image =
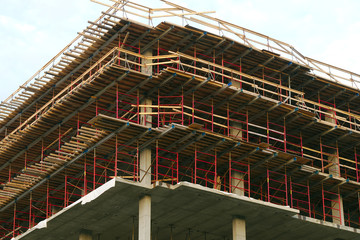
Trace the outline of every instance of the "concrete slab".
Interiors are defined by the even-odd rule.
[[[231,237],[232,229],[232,220],[234,216],[240,216],[246,219],[247,240],[267,240],[274,239],[281,240],[296,239],[319,240],[360,239],[360,230],[314,219],[298,215],[298,211],[285,206],[281,206],[246,197],[217,190],[186,182],[182,182],[174,186],[165,184],[158,184],[154,186],[147,186],[142,184],[118,178],[110,181],[60,212],[54,215],[46,221],[46,227],[39,229],[33,228],[15,239],[31,240],[40,239],[77,239],[81,229],[88,229],[101,239],[131,239],[133,233],[137,240],[137,221],[139,201],[141,196],[149,194],[152,200],[152,234],[155,240],[169,239],[171,233],[174,240],[183,240],[190,232],[191,238],[202,237],[206,234],[207,239],[222,239]]]

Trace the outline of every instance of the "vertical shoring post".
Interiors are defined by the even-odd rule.
[[[116,118],[119,118],[119,95],[118,88],[118,84],[116,84]]]
[[[212,98],[211,107],[211,118],[212,116],[211,120],[212,118],[211,124],[212,122],[212,129],[211,129],[213,133],[214,131],[214,117],[213,104],[213,100]]]
[[[358,197],[358,205],[359,215],[360,213],[360,194],[359,191],[357,195]],[[360,215],[358,218],[358,223],[360,226]]]
[[[248,197],[250,197],[251,191],[250,187],[251,189],[251,181],[250,183],[251,179],[250,173],[251,175],[250,170],[250,166],[249,159],[247,164],[248,170],[248,175],[247,173],[248,177]]]
[[[215,50],[214,48],[213,53],[213,65],[214,63],[213,68],[213,78],[215,81],[216,75],[215,70],[216,70],[215,66],[216,62],[215,58],[216,60]]]
[[[77,135],[79,135],[80,131],[79,132],[80,126],[80,113],[78,113],[77,116]]]
[[[138,50],[139,57],[138,58],[138,64],[139,62],[138,68],[138,72],[141,72],[141,67],[142,67],[140,55],[141,55],[141,44],[140,46],[141,42],[142,41],[139,41]],[[135,68],[136,70],[136,65]]]
[[[325,213],[326,215],[325,205],[324,192],[323,183],[321,184],[322,186],[322,196],[323,210],[323,219],[325,222],[326,217]]]
[[[338,145],[338,141],[336,141],[336,150],[337,164],[338,172],[338,176],[341,177],[341,172],[340,163],[340,159]],[[346,178],[348,177],[346,176],[345,176]],[[346,175],[346,172],[345,173]]]
[[[175,163],[173,161],[171,164],[171,175],[172,177],[171,182],[173,186],[174,183],[174,167]]]
[[[268,197],[267,201],[270,202],[270,186],[269,175],[269,171],[267,168],[267,193]]]
[[[285,194],[286,198],[286,206],[290,205],[288,203],[288,191],[287,180],[286,167],[285,168],[285,176],[284,174],[285,178],[285,192],[286,196]]]
[[[227,136],[230,136],[230,126],[229,111],[229,103],[227,103]]]
[[[196,44],[194,47],[194,60],[195,58],[194,63],[194,76],[196,73]]]
[[[29,230],[32,226],[32,192],[30,192],[29,207]]]
[[[158,127],[160,127],[160,93],[158,88],[158,104],[157,108],[159,109],[157,109],[158,115],[157,113],[158,117]]]
[[[348,113],[349,113],[348,116],[349,114],[350,125],[350,129],[352,129],[352,119],[350,107],[349,102],[347,103]],[[355,120],[354,121],[355,123]]]
[[[224,63],[223,52],[222,54],[222,71],[221,69],[222,75],[222,83],[224,83]]]
[[[43,160],[44,156],[43,152],[44,154],[44,141],[42,137],[41,143],[42,141],[41,146],[41,163]]]
[[[177,176],[176,183],[180,182],[179,181],[179,164],[178,151],[176,154],[176,159],[177,157],[176,162],[177,166],[176,164],[177,167]]]
[[[49,179],[47,182],[47,192],[46,207],[46,220],[49,216]]]
[[[214,158],[215,164],[214,168],[215,176],[215,181],[214,186],[215,184],[215,189],[217,189],[217,183],[218,185],[217,176],[217,155],[216,148],[214,152],[214,156],[215,160]],[[221,182],[220,184],[220,189],[221,187]]]
[[[283,124],[284,128],[283,126],[284,132],[284,151],[287,152],[287,144],[286,129],[286,121],[284,117]]]
[[[159,44],[160,41],[158,39],[158,43],[157,46],[158,44],[157,51],[157,57],[158,55],[157,64],[158,62],[157,68],[157,72],[159,75],[159,65],[160,67],[159,62],[159,57],[160,53]]]
[[[358,170],[359,172],[358,167],[358,162],[356,150],[356,147],[354,147],[355,160],[356,168],[356,178],[358,183],[359,181],[359,173]]]
[[[302,132],[300,132],[300,137],[301,151],[301,155],[303,158],[303,147],[302,136]],[[313,163],[312,161],[312,165],[313,167]]]
[[[263,66],[262,70],[263,74],[263,80],[266,80],[265,79],[265,71],[264,73],[265,69]],[[264,81],[263,81],[262,85],[263,89],[263,96],[265,96],[265,90],[264,92],[265,86],[264,85]]]
[[[94,152],[93,163],[93,190],[95,190],[96,186],[96,148],[94,148]]]
[[[195,112],[194,114],[195,109],[195,105],[194,100],[195,102],[194,98],[194,94],[193,92],[192,99],[192,123],[194,123],[194,119],[195,115],[194,117]]]
[[[240,58],[239,61],[239,71],[242,72],[242,58]],[[242,82],[240,82],[240,89],[242,89]],[[240,75],[240,80],[242,80],[242,75]]]
[[[87,195],[87,175],[86,177],[87,173],[86,175],[87,170],[87,166],[86,166],[87,164],[87,160],[85,155],[84,164],[84,184],[83,189],[84,187],[83,192],[83,196]]]
[[[158,157],[159,159],[158,146],[158,139],[156,142],[156,162],[155,177],[155,182],[159,181],[158,180],[158,169],[159,161]]]
[[[310,200],[311,202],[310,195],[309,180],[307,180],[307,186],[308,200],[308,205],[309,213],[309,217],[311,217],[311,204]],[[315,219],[315,216],[314,217]]]
[[[25,151],[25,170],[27,166],[27,151]],[[355,153],[355,155],[356,155],[356,154]]]
[[[343,211],[341,201],[340,191],[340,187],[338,187],[338,199],[339,211],[340,225],[344,225],[343,224],[345,225],[345,222],[343,218],[342,220],[342,214],[343,216],[342,211]],[[349,217],[350,219],[350,216]]]
[[[318,96],[319,110],[319,118],[322,119],[321,107],[320,106],[321,102],[320,97],[320,92],[318,92]]]
[[[67,206],[67,196],[68,198],[67,191],[67,176],[65,171],[65,177],[64,178],[65,182],[64,193],[64,208],[68,207]]]
[[[321,158],[322,170],[320,171],[324,172],[324,167],[323,158],[323,154],[322,141],[320,136],[320,150]]]
[[[247,142],[249,142],[249,126],[248,122],[249,124],[248,119],[248,110],[246,110],[246,123],[247,135],[246,139],[247,137]]]
[[[293,198],[292,183],[292,179],[290,175],[290,207],[293,208],[294,208],[293,205]]]
[[[268,111],[267,114],[267,142],[269,145],[269,122]]]
[[[232,174],[232,164],[231,151],[229,154],[229,193],[232,193],[232,176],[231,178]]]
[[[139,181],[139,141],[137,141],[137,152],[136,161],[136,165],[134,165],[134,174],[136,174],[136,178],[137,180],[135,181]]]
[[[196,182],[197,178],[197,157],[196,144],[195,145],[195,163],[194,178],[194,184],[196,184],[197,180]]]
[[[95,103],[95,111],[97,117],[98,114],[98,100],[96,100]]]
[[[279,92],[280,92],[279,97],[280,95],[280,100],[282,103],[282,86],[281,73],[278,75],[280,75],[279,78],[280,87]]]
[[[114,172],[115,177],[117,177],[118,171],[118,136],[116,133],[115,140],[115,159],[114,168],[115,174]]]
[[[8,182],[12,181],[11,180],[11,168],[12,164],[9,165],[9,169]]]
[[[137,109],[137,119],[136,123],[139,124],[140,124],[140,97],[139,88],[137,91],[137,97],[136,101]]]
[[[183,126],[184,124],[184,96],[182,91],[181,100],[181,120],[182,118],[181,123]]]
[[[120,54],[120,50],[119,50],[118,51],[118,64],[120,67],[120,56],[121,58]],[[119,49],[121,48],[121,34],[119,34],[119,47],[118,45]]]
[[[15,238],[15,234],[16,224],[16,202],[14,205],[13,221],[13,238]]]
[[[59,125],[59,134],[58,147],[58,151],[60,151],[61,145],[61,125]]]

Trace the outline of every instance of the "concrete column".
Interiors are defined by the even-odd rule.
[[[234,217],[232,223],[232,232],[233,240],[246,240],[246,224],[245,219],[238,217]]]
[[[245,195],[244,186],[244,174],[243,174],[239,172],[234,171],[230,174],[232,174],[231,183],[232,187],[231,191],[233,191],[231,192],[240,196],[244,196]]]
[[[341,195],[339,196],[341,197],[332,199],[334,200],[332,208],[333,208],[332,212],[333,218],[333,223],[335,223],[341,225],[345,225],[344,212],[343,203],[343,199]],[[338,210],[335,209],[340,209],[340,211]]]
[[[238,129],[242,129],[242,124],[237,122],[232,122],[231,125],[231,126],[235,128],[230,128],[230,135],[233,136],[238,137],[236,138],[242,139],[243,137],[243,132]],[[240,82],[234,81],[232,81],[232,86],[237,87],[235,88],[240,88]]]
[[[153,74],[152,69],[152,65],[148,66],[145,64],[150,64],[152,63],[152,59],[144,59],[143,57],[142,62],[143,65],[146,65],[141,67],[141,72],[147,75],[151,75]],[[150,57],[153,56],[152,51],[152,49],[151,49],[149,50],[148,50],[142,54],[142,55],[146,57]]]
[[[93,239],[92,235],[92,231],[84,229],[83,228],[80,232],[79,236],[79,240],[91,240]]]
[[[146,184],[151,185],[151,148],[146,148],[140,152],[140,178],[141,182]]]
[[[151,240],[151,196],[145,195],[139,200],[139,226],[138,224],[139,229],[138,240]]]
[[[140,152],[140,180],[142,180],[142,183],[149,184],[150,186],[151,182],[151,149],[150,147],[145,149]],[[152,115],[148,114],[142,114],[140,118],[140,123],[150,128],[152,127]],[[152,66],[142,66],[141,71],[141,72],[146,74],[148,75],[152,75]],[[152,108],[150,107],[141,107],[140,110],[141,113],[150,113],[152,112]],[[139,104],[144,105],[152,105],[152,100],[150,99],[145,99]],[[142,54],[148,57],[152,56],[152,50],[149,50]],[[142,64],[145,64],[152,63],[152,60],[144,59],[142,59]]]
[[[337,197],[333,198],[332,211],[333,219],[333,223],[344,225],[344,216],[343,199],[341,195],[340,194],[340,198]],[[329,162],[333,162],[334,164],[333,165],[329,167],[329,174],[333,175],[335,177],[340,177],[340,166],[338,165],[339,161],[338,157],[336,156],[329,156],[328,158]],[[325,115],[325,121],[329,122],[333,124],[336,124],[335,115],[333,111],[327,111],[333,116],[331,117]],[[338,154],[335,151],[334,155]],[[341,222],[340,220],[341,217]]]
[[[140,179],[142,183],[149,184],[150,186],[151,182],[151,148],[150,147],[143,149],[140,153]],[[152,116],[147,114],[148,115],[141,115],[141,124],[146,126],[150,128],[152,127],[151,120],[152,122]],[[145,112],[148,113],[152,111],[152,109],[147,107],[142,107],[140,111],[143,113]],[[152,100],[150,99],[146,99],[140,104],[145,105],[150,105],[152,104]],[[146,118],[146,123],[145,121]]]

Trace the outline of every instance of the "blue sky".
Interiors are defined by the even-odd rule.
[[[213,0],[175,0],[177,3],[198,11],[206,11],[213,10],[217,12],[211,16],[217,17],[288,43],[292,45],[304,55],[360,74],[360,49],[358,45],[360,41],[360,1],[352,0],[344,0],[340,1],[330,0],[326,1],[320,0],[315,1],[305,0]],[[0,0],[1,5],[0,12],[0,100],[3,100],[15,90],[74,38],[78,32],[82,31],[87,25],[87,20],[95,20],[106,7],[93,3],[89,0],[64,0],[58,1],[50,0]],[[145,6],[158,5],[159,0],[147,0]]]

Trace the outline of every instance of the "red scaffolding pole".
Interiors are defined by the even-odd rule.
[[[343,224],[342,213],[343,210],[341,206],[342,206],[341,201],[340,194],[324,190],[324,187],[322,183],[322,195],[323,215],[323,220],[326,221],[332,221],[336,220],[341,224],[339,225]]]
[[[233,160],[230,152],[229,157],[229,192],[238,192],[238,190],[246,195],[250,197],[250,165],[248,164]]]
[[[217,165],[216,152],[215,154],[211,154],[195,150],[195,176],[194,183],[197,184],[202,184],[208,187],[210,183],[213,188],[217,188]]]
[[[267,191],[268,199],[267,197],[268,202],[271,202],[276,204],[288,206],[288,194],[287,179],[287,175],[269,170],[268,168],[267,171]]]
[[[155,181],[159,181],[166,182],[173,184],[175,184],[179,182],[179,164],[178,153],[156,147],[156,152]]]
[[[117,142],[116,146],[115,155],[115,163],[116,167],[115,168],[116,176],[121,176],[122,178],[126,178],[131,179],[134,181],[138,181],[139,179],[139,151],[138,146],[134,147],[135,146],[130,146]]]
[[[306,213],[307,214],[311,217],[311,208],[310,195],[310,191],[308,183],[306,185],[297,183],[294,183],[290,178],[290,190],[291,208],[294,208]]]

